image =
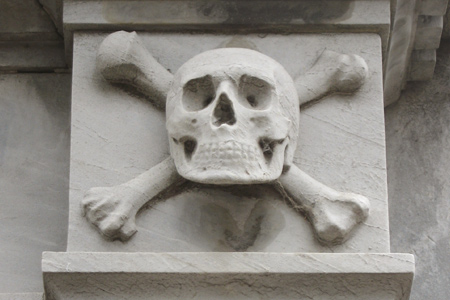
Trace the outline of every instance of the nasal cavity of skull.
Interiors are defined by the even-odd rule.
[[[267,164],[270,164],[271,161],[276,147],[277,146],[283,143],[284,139],[278,140],[271,139],[266,137],[261,137],[258,142],[265,159]]]
[[[201,110],[205,108],[214,100],[215,96],[215,90],[213,82],[211,76],[208,75],[203,77],[197,78],[190,80],[185,84],[183,88],[183,92],[182,103],[184,108],[189,111],[197,111]]]
[[[218,127],[224,124],[233,125],[236,123],[235,113],[233,108],[233,104],[227,95],[228,94],[222,93],[224,94],[221,94],[218,101],[213,113],[214,119],[213,124]]]
[[[185,156],[188,161],[190,161],[192,157],[192,156],[195,151],[197,147],[197,142],[195,138],[189,136],[185,136],[178,140],[174,139],[173,140],[177,145],[181,143],[183,145],[184,149]]]
[[[260,79],[256,77],[247,75],[241,76],[239,85],[240,101],[243,106],[252,109],[262,110],[268,108],[271,102],[272,98],[272,92],[273,90],[270,84],[264,80]]]

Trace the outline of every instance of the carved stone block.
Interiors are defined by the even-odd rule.
[[[230,36],[224,35],[140,34],[142,43],[133,39],[126,43],[133,50],[118,55],[119,60],[128,62],[126,69],[108,59],[108,47],[100,46],[108,34],[76,33],[74,43],[74,66],[72,112],[72,134],[69,251],[240,251],[291,252],[389,252],[387,212],[384,131],[381,77],[381,46],[379,36],[372,34]],[[218,144],[243,158],[234,142],[238,135],[255,144],[256,165],[270,165],[275,167],[249,172],[253,177],[245,177],[246,160],[228,166],[221,152],[205,148],[208,142]],[[168,97],[167,120],[168,137],[165,128],[165,117],[152,103],[161,102],[166,86],[171,86]],[[214,157],[216,168],[211,174],[206,165],[201,169],[200,153]],[[212,124],[233,138],[218,138],[217,133],[206,135],[210,118]],[[182,108],[191,112],[205,109],[204,116],[189,117],[196,125],[186,123],[189,118],[178,112]],[[364,85],[358,84],[351,94],[328,94],[332,92],[344,92],[358,78],[364,79]],[[362,75],[346,76],[354,63],[361,66]],[[298,120],[298,103],[308,102],[305,98],[317,101],[303,106]],[[354,55],[336,61],[334,52]],[[252,129],[258,116],[266,112],[265,119]],[[228,131],[227,126],[239,125],[246,130]],[[169,143],[176,168],[165,158],[169,156]],[[283,70],[284,77],[271,77],[275,70]],[[282,94],[279,87],[290,81],[290,86]],[[251,48],[253,50],[221,49],[227,47]],[[152,59],[141,59],[147,51],[151,53]],[[185,161],[190,159],[195,162],[193,170]],[[132,197],[133,201],[121,202],[122,197]],[[176,71],[173,84],[167,84]],[[150,177],[151,188],[144,184]],[[157,82],[156,86],[148,85],[147,81]],[[118,42],[111,50],[121,48]],[[279,101],[280,96],[291,100]],[[94,226],[82,217],[83,213]],[[188,181],[180,180],[178,173]],[[124,79],[116,74],[126,74]]]

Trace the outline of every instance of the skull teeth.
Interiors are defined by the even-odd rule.
[[[216,143],[201,144],[198,149],[195,155],[194,160],[203,162],[210,161],[230,161],[228,160],[237,161],[257,161],[257,154],[259,150],[257,147],[251,145],[243,144],[233,140],[229,140],[231,141],[227,141]]]

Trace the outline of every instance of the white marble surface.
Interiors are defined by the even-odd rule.
[[[310,254],[288,253],[282,254],[268,253],[77,253],[44,253],[43,260],[44,281],[47,300],[60,299],[163,299],[312,299],[354,300],[358,299],[373,300],[407,300],[414,272],[414,257],[408,254]]]
[[[359,54],[368,62],[370,72],[367,83],[354,96],[342,95],[329,96],[315,105],[304,108],[301,114],[299,142],[294,162],[312,177],[336,189],[362,194],[370,199],[372,208],[369,218],[353,232],[349,240],[343,245],[331,248],[320,246],[314,237],[308,222],[284,203],[282,198],[270,187],[259,186],[234,188],[203,187],[189,184],[166,200],[138,214],[138,233],[127,243],[105,241],[81,215],[80,202],[85,191],[94,186],[111,186],[125,182],[168,157],[168,146],[164,114],[153,108],[147,100],[133,96],[106,83],[95,68],[96,50],[106,34],[76,34],[75,41],[73,79],[71,165],[70,218],[68,251],[265,251],[280,252],[389,252],[383,110],[381,79],[381,48],[379,36],[372,34],[315,35],[254,35],[245,38],[216,35],[141,34],[144,44],[161,64],[173,72],[195,54],[231,43],[235,45],[251,45],[281,63],[292,76],[305,72],[325,48],[338,52]]]
[[[42,251],[64,251],[66,246],[67,230],[69,176],[70,106],[70,74],[2,74],[0,78],[0,225],[0,292],[32,292],[42,290],[40,263]]]

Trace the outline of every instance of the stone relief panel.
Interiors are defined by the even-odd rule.
[[[68,250],[131,251],[275,251],[356,252],[385,251],[388,247],[386,198],[382,104],[379,67],[380,49],[379,40],[373,35],[340,35],[357,42],[357,50],[340,45],[331,51],[328,46],[336,37],[296,36],[291,46],[299,46],[298,53],[304,52],[305,61],[294,60],[283,65],[264,53],[274,51],[266,42],[289,42],[281,36],[192,36],[190,41],[183,35],[116,32],[110,35],[79,34],[75,40],[87,47],[75,49],[74,66],[86,66],[89,59],[89,70],[74,70],[74,106],[78,103],[77,96],[90,97],[94,102],[74,108],[73,118],[72,155],[71,217]],[[338,120],[330,120],[335,128],[329,134],[334,137],[328,146],[354,162],[361,158],[352,156],[352,147],[356,148],[356,155],[372,158],[367,175],[353,178],[354,190],[344,177],[349,175],[335,166],[329,168],[328,177],[341,177],[344,184],[322,183],[301,169],[301,160],[321,151],[305,149],[304,131],[316,122],[301,123],[300,110],[308,111],[324,105],[326,113],[338,109]],[[107,160],[100,162],[82,148],[83,142],[98,147],[96,140],[117,160],[121,154],[108,151],[129,146],[130,139],[118,147],[111,142],[128,133],[123,129],[101,133],[109,122],[115,122],[125,104],[141,122],[146,115],[150,119],[153,138],[144,137],[144,143],[153,147],[164,146],[158,143],[166,133],[162,127],[164,116],[159,111],[165,108],[165,122],[168,135],[164,143],[167,148],[153,152],[152,163],[141,153],[133,158],[142,140],[125,151],[132,172]],[[87,182],[81,178],[87,168],[116,171],[116,174]],[[376,119],[375,126],[363,129],[361,134],[351,126],[369,118]],[[357,123],[341,122],[345,112],[335,101],[345,105],[350,117],[356,115]],[[128,126],[130,134],[148,124],[148,120],[134,127]],[[340,138],[352,132],[356,139],[341,143]],[[321,118],[317,129],[326,131],[327,123]],[[292,54],[277,53],[279,58],[292,60]],[[113,115],[96,114],[101,106]],[[190,52],[196,53],[184,63],[180,60]],[[148,160],[141,167],[136,162],[140,159]],[[89,120],[88,115],[98,117],[99,121]],[[205,42],[201,47],[195,44],[196,40]],[[373,190],[366,185],[372,178]],[[174,50],[173,43],[177,44],[180,55]],[[145,165],[149,165],[148,170],[137,171]],[[310,140],[321,140],[320,133]],[[117,94],[107,103],[108,95]],[[80,241],[82,231],[87,240]],[[84,79],[90,76],[95,80],[89,82]],[[370,204],[375,212],[369,215]],[[295,72],[284,66],[298,68]],[[361,37],[369,44],[358,42]],[[80,88],[87,84],[88,90]]]

